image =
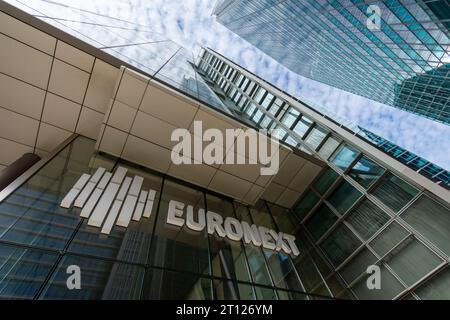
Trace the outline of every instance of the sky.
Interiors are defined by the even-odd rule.
[[[450,126],[445,125],[335,88],[295,74],[220,24],[212,14],[215,0],[90,0],[52,0],[58,2],[141,24],[146,26],[183,46],[188,49],[197,50],[199,46],[207,46],[219,52],[233,61],[294,96],[310,101],[401,146],[446,169],[450,169]]]

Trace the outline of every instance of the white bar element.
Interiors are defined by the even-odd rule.
[[[114,174],[111,181],[107,187],[95,209],[89,219],[88,225],[99,227],[101,226],[116,195],[125,176],[127,169],[119,167]],[[103,185],[103,179],[99,184],[98,188],[102,189]]]
[[[103,175],[106,170],[105,168],[99,167],[91,178],[88,183],[81,192],[77,199],[75,201],[74,206],[77,207],[82,208],[85,204],[87,200],[96,186],[98,182]]]
[[[129,191],[122,208],[116,224],[123,227],[127,227],[132,217],[134,210],[143,181],[143,177],[135,176],[131,185]]]
[[[132,219],[136,221],[139,221],[142,215],[147,197],[148,193],[147,191],[142,190],[140,194],[138,202],[135,209],[134,214]]]
[[[103,175],[105,173],[106,169],[102,167],[99,167],[96,171],[92,178],[91,177],[91,182],[97,183]]]
[[[144,203],[145,203],[148,193],[148,191],[142,190],[139,197],[139,202]]]
[[[118,200],[122,202],[125,198],[126,194],[131,183],[132,179],[131,177],[126,177],[118,194],[116,198]]]
[[[112,178],[111,183],[116,183],[121,184],[126,175],[127,171],[127,169],[123,167],[118,167],[115,172],[114,176]]]
[[[112,175],[112,173],[108,172],[107,172],[100,181],[97,186],[97,189],[103,189],[101,190],[105,189],[105,188],[109,181]],[[107,178],[104,177],[108,176],[107,177]]]
[[[82,175],[78,180],[73,187],[75,189],[81,190],[88,181],[91,176],[90,175],[85,173],[86,174],[82,174]]]
[[[113,205],[111,209],[101,230],[101,233],[106,234],[110,234],[111,231],[118,214],[120,209],[122,205],[122,201],[116,200]]]
[[[137,197],[133,195],[128,195],[124,203],[119,216],[116,224],[123,227],[127,227],[131,219],[134,209],[135,205],[137,201]]]
[[[135,176],[133,180],[133,182],[131,186],[129,191],[129,195],[132,195],[138,197],[140,191],[144,178],[139,176]]]
[[[104,219],[107,214],[110,207],[114,199],[114,197],[119,189],[120,185],[115,183],[110,183],[106,189],[94,210],[88,221],[88,225],[99,227],[102,225]]]
[[[89,181],[88,183],[82,191],[75,201],[74,206],[79,208],[83,207],[91,193],[95,189],[96,183]]]
[[[111,231],[118,214],[121,207],[122,207],[123,201],[125,197],[132,180],[132,178],[128,177],[127,176],[122,184],[122,185],[110,211],[108,215],[101,231],[101,233],[108,234],[110,234]]]
[[[77,197],[81,190],[89,180],[90,176],[89,174],[83,174],[78,180],[72,188],[67,194],[61,202],[60,206],[66,208],[70,208],[75,198]]]
[[[92,211],[97,203],[98,200],[102,194],[104,188],[109,181],[112,175],[110,172],[106,172],[103,176],[99,183],[97,187],[92,194],[86,204],[83,208],[81,212],[80,217],[87,218],[89,217]],[[102,188],[99,187],[104,187]]]
[[[156,193],[156,191],[151,189],[150,191],[149,189],[146,205],[144,210],[143,217],[148,218],[149,218],[152,212],[153,205]]]

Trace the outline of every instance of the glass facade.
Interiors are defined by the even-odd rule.
[[[383,174],[367,191],[348,175],[342,176],[332,169],[325,170],[293,209],[283,208],[262,200],[252,208],[178,180],[143,169],[113,157],[95,153],[93,140],[78,137],[0,204],[0,299],[322,299],[326,298],[359,299],[390,299],[394,298],[441,299],[448,297],[448,264],[450,252],[447,236],[450,228],[448,207],[391,174]],[[133,222],[126,228],[115,226],[109,235],[100,234],[98,229],[87,225],[87,220],[80,217],[80,208],[63,209],[58,204],[82,174],[95,171],[100,166],[112,171],[120,165],[128,168],[128,174],[138,174],[144,177],[144,187],[157,191],[151,218]],[[192,234],[186,227],[175,229],[165,223],[169,199],[193,205],[194,210],[203,208],[244,221],[295,235],[300,254],[295,257],[208,234],[204,231]],[[367,265],[380,265],[382,290],[369,290],[365,283]],[[66,284],[68,266],[80,266],[82,290],[68,290]],[[394,192],[398,193],[399,201],[391,202]],[[390,190],[382,194],[376,190]]]
[[[79,136],[26,182],[0,204],[0,299],[298,299],[333,298],[329,292],[312,292],[305,288],[299,274],[298,263],[282,252],[275,252],[208,234],[205,230],[196,234],[185,227],[177,229],[165,223],[169,200],[176,200],[193,206],[194,210],[202,208],[252,223],[288,233],[295,233],[300,222],[290,210],[261,201],[254,207],[248,207],[234,202],[230,199],[133,165],[113,157],[97,154],[94,150],[95,141]],[[128,168],[128,175],[138,174],[144,178],[143,187],[154,189],[156,193],[152,214],[149,219],[131,222],[127,228],[114,226],[109,235],[101,234],[98,228],[89,226],[86,219],[80,217],[80,208],[61,208],[59,203],[83,173],[93,173],[100,166],[110,171],[120,166]],[[79,266],[81,271],[81,290],[68,290],[66,284],[68,267],[74,265]]]
[[[234,107],[253,126],[267,129],[274,128],[281,129],[280,139],[301,151],[317,157],[328,164],[328,168],[312,183],[292,209],[293,215],[299,223],[296,234],[297,239],[303,250],[294,262],[305,289],[315,293],[329,294],[336,298],[385,299],[421,298],[415,291],[426,286],[431,279],[448,271],[449,257],[444,239],[450,230],[447,219],[450,215],[448,206],[429,196],[426,192],[402,179],[364,152],[356,145],[331,132],[270,91],[263,81],[258,82],[252,92],[246,93],[246,85],[252,80],[230,62],[208,48],[198,63],[198,72],[218,91],[223,102]],[[366,271],[369,265],[378,265],[381,272],[381,283],[388,282],[382,290],[368,290],[366,283],[368,275]],[[357,127],[352,133],[368,142],[383,141],[381,137],[376,138],[368,131]],[[400,161],[402,153],[392,154],[388,152],[391,157],[417,171],[410,161]],[[429,179],[448,189],[448,182],[425,175]],[[437,288],[435,298],[443,297],[443,291]],[[224,76],[224,70],[237,70],[227,73],[229,77]],[[417,156],[410,153],[409,158],[417,160]],[[435,293],[430,288],[427,299]],[[425,159],[425,167],[430,165]],[[239,100],[233,99],[239,94]],[[448,279],[442,275],[440,279]],[[245,103],[239,103],[244,98]]]
[[[356,94],[448,124],[450,120],[450,41],[448,24],[449,14],[447,0],[425,1],[407,0],[371,1],[317,0],[297,1],[241,1],[219,0],[214,11],[219,22],[293,71],[301,75]]]

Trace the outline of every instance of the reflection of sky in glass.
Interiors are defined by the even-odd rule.
[[[116,47],[103,50],[123,60],[153,76],[177,51],[180,47],[174,43],[169,41],[159,42],[137,45]]]
[[[223,111],[229,112],[202,79],[198,77],[192,66],[194,62],[192,53],[161,34],[152,31],[150,27],[134,22],[130,22],[125,20],[74,8],[43,0],[33,0],[25,2],[12,0],[11,3],[44,21],[76,37],[135,67],[151,76],[155,77],[174,87]],[[130,9],[130,4],[127,4],[126,9]]]

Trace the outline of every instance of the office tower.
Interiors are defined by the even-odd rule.
[[[450,91],[449,87],[450,37],[448,26],[450,7],[448,1],[363,1],[317,1],[313,0],[301,1],[268,1],[218,0],[213,13],[219,22],[297,74],[358,95],[435,120],[448,124],[450,120]]]
[[[78,22],[43,13],[44,7],[22,7],[26,12],[0,1],[0,91],[0,162],[4,167],[0,174],[0,185],[10,181],[0,192],[0,297],[6,299],[379,299],[449,299],[449,207],[448,172],[439,168],[436,175],[424,171],[434,165],[406,161],[406,149],[397,155],[387,141],[360,128],[347,125],[291,96],[210,49],[205,48],[196,56],[170,41],[156,40],[150,31],[86,12],[81,13]],[[280,141],[279,170],[270,175],[261,175],[261,164],[235,164],[221,163],[175,164],[172,159],[174,129],[184,129],[195,135],[195,121],[201,121],[204,129],[241,129],[240,135],[250,129],[277,128]],[[261,227],[257,234],[269,236],[267,243],[239,238],[238,226],[244,229],[245,223]],[[366,286],[367,268],[379,267],[382,287],[373,291]],[[67,287],[69,266],[79,266],[81,274],[81,290]],[[214,213],[219,221],[211,234],[198,219],[188,219],[190,213],[199,218],[203,212],[208,218]],[[238,152],[217,141],[216,146],[237,158]],[[290,235],[295,236],[294,247],[282,239]],[[103,23],[90,28],[96,18]],[[185,160],[199,160],[193,154]]]

